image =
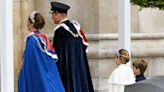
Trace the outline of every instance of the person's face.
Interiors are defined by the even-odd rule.
[[[55,24],[59,24],[60,22],[60,17],[59,13],[53,12],[52,13],[52,17],[53,21]]]
[[[27,25],[28,31],[32,31],[33,24],[29,22],[31,21],[27,20]]]
[[[140,69],[135,67],[134,65],[133,67],[133,71],[135,75],[140,75]]]
[[[116,54],[116,64],[120,65],[121,63],[120,59]]]

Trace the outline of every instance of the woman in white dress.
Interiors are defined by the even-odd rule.
[[[124,92],[124,89],[126,85],[129,85],[135,83],[135,78],[132,68],[128,65],[125,63],[129,62],[130,57],[128,51],[124,49],[121,49],[117,52],[116,57],[116,62],[118,65],[119,66],[115,69],[114,70],[108,80],[109,84],[109,92]]]

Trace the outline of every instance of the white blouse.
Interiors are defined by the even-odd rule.
[[[125,64],[122,64],[118,66],[112,73],[108,80],[109,84],[109,91],[107,92],[124,92],[124,89],[126,85],[129,85],[135,83],[135,77],[134,73],[132,69],[129,65]]]

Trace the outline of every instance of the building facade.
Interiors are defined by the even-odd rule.
[[[118,29],[117,21],[118,13],[118,4],[117,0],[40,0],[38,3],[38,0],[13,0],[13,21],[14,33],[13,31],[14,39],[14,70],[15,92],[17,92],[17,81],[20,68],[22,63],[22,59],[25,42],[24,40],[28,34],[27,27],[26,28],[27,22],[27,18],[31,11],[35,10],[41,13],[44,17],[46,21],[45,27],[42,31],[47,34],[51,39],[53,35],[53,28],[57,25],[53,24],[50,12],[49,14],[50,8],[50,1],[59,1],[67,4],[72,7],[68,13],[68,17],[71,19],[78,20],[84,29],[86,34],[89,41],[89,49],[88,56],[90,68],[94,86],[96,92],[107,92],[107,83],[106,81],[110,75],[113,69],[117,66],[114,61],[115,53],[118,48],[118,33],[117,35]],[[160,75],[164,75],[164,63],[162,63],[164,59],[164,35],[162,32],[164,28],[164,18],[161,16],[164,16],[164,11],[160,11],[157,9],[144,9],[140,11],[137,6],[131,6],[131,49],[132,57],[131,61],[137,58],[144,58],[148,63],[148,68],[145,74],[149,77]]]

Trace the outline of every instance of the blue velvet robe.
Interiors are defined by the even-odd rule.
[[[54,36],[53,45],[55,49],[59,59],[57,63],[58,68],[63,84],[65,88],[66,92],[94,92],[92,82],[89,68],[87,59],[86,50],[86,46],[82,43],[82,39],[80,37],[76,38],[71,35],[67,30],[62,27],[59,27],[55,32]],[[68,20],[64,22],[62,23],[64,23],[68,26],[73,33],[77,33],[77,31],[72,23]]]
[[[20,72],[18,80],[18,92],[65,92],[64,88],[59,75],[56,64],[56,60],[51,57],[44,52],[43,50],[43,46],[44,46],[42,42],[41,43],[41,39],[45,41],[45,39],[41,37],[32,35],[31,35],[27,38],[26,43],[26,47],[24,53],[23,60],[23,64],[21,69]],[[47,51],[53,54],[55,54],[55,52],[50,50]],[[39,32],[34,33],[37,34],[39,34]],[[42,50],[41,48],[42,46]]]

